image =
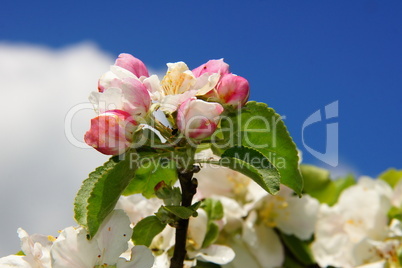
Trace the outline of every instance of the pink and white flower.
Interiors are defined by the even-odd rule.
[[[126,214],[121,210],[113,210],[104,221],[100,227],[96,235],[90,240],[87,239],[87,231],[82,227],[77,228],[69,227],[63,230],[60,235],[54,243],[51,249],[52,267],[55,268],[71,268],[69,267],[82,268],[104,266],[109,266],[121,268],[136,267],[145,267],[149,268],[153,266],[154,259],[150,250],[144,246],[134,246],[129,254],[131,258],[128,260],[122,256],[129,247],[129,241],[133,232],[130,226],[130,222]]]
[[[220,60],[210,60],[206,63],[192,70],[192,71],[195,76],[195,77],[199,77],[206,73],[212,74],[215,73],[222,75],[228,74],[230,73],[229,68],[229,64],[225,63],[223,59],[218,59]]]
[[[103,90],[103,92],[92,92],[89,98],[95,109],[99,114],[109,110],[122,110],[128,113],[138,120],[139,118],[143,119],[147,115],[151,105],[151,100],[150,95],[146,88],[138,78],[129,77],[122,78],[115,78],[109,81],[108,82],[108,87]]]
[[[220,78],[218,83],[216,87],[208,92],[201,92],[200,96],[202,95],[209,100],[216,101],[226,105],[229,105],[235,108],[244,106],[247,101],[249,97],[250,90],[248,81],[243,77],[232,74],[229,69],[229,65],[224,62],[222,58],[219,60],[211,60],[193,70],[194,75],[197,77],[207,74],[219,74]]]
[[[131,145],[135,129],[138,124],[129,113],[121,110],[111,110],[99,115],[91,120],[91,127],[84,137],[85,142],[100,152],[107,155],[116,155],[124,153]]]
[[[30,235],[24,230],[21,228],[18,229],[18,234],[21,241],[21,248],[24,254],[25,255],[11,255],[1,258],[0,259],[0,267],[20,267],[27,268],[31,267],[46,268],[50,268],[51,266],[50,250],[52,245],[55,238],[51,236],[37,235],[39,234]]]
[[[160,108],[163,112],[172,113],[177,110],[180,105],[187,100],[198,95],[202,95],[214,89],[219,79],[220,75],[215,73],[211,74],[206,73],[198,77],[195,76],[188,68],[184,62],[178,62],[176,63],[167,63],[168,70],[161,82],[156,75],[144,79],[143,82],[146,86],[151,94],[152,100],[160,104]]]
[[[219,99],[221,103],[235,107],[235,108],[244,106],[248,99],[250,93],[250,89],[248,81],[243,77],[232,74],[227,74],[222,76],[217,86],[216,91]]]
[[[115,65],[123,68],[129,71],[139,78],[142,76],[149,77],[149,74],[147,69],[144,63],[130,54],[125,53],[121,53],[118,57],[115,62]]]
[[[224,110],[222,106],[218,103],[206,102],[202,100],[197,99],[193,97],[187,100],[181,104],[178,110],[177,119],[177,126],[180,131],[187,137],[200,140],[210,136],[214,133],[216,129],[220,119],[220,115]]]

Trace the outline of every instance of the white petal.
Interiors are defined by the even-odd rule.
[[[176,72],[181,73],[185,72],[189,70],[188,66],[183,62],[178,62],[174,63],[167,63],[168,68],[168,72]]]
[[[373,263],[360,266],[354,268],[383,268],[387,267],[386,261],[381,261]]]
[[[280,267],[284,260],[284,250],[279,238],[275,232],[270,228],[262,224],[256,224],[256,215],[253,211],[248,218],[247,218],[243,228],[243,239],[249,248],[250,252],[255,256],[262,268],[269,268]]]
[[[167,251],[172,247],[174,246],[175,242],[175,228],[171,227],[172,226],[167,225],[162,232],[155,236],[149,248],[155,249],[158,250]]]
[[[102,262],[111,265],[115,265],[119,257],[128,247],[128,242],[131,238],[132,234],[132,230],[130,227],[130,221],[128,217],[123,210],[114,210],[104,221],[100,227],[98,232],[93,239],[97,241],[98,246],[102,253]]]
[[[136,78],[138,79],[134,74],[127,70],[121,67],[114,65],[113,64],[110,68],[110,71],[106,72],[104,75],[103,74],[99,80],[99,84],[102,88],[106,89],[110,87],[111,82],[115,79],[132,78]]]
[[[278,228],[287,234],[292,234],[303,240],[309,239],[313,234],[318,213],[320,204],[317,200],[305,194],[302,198],[295,196],[291,196],[286,199],[287,207],[283,209],[276,209],[277,216],[276,221]]]
[[[152,268],[169,268],[170,266],[170,261],[169,257],[167,253],[163,253],[163,254],[156,256],[155,259],[154,266],[153,264]]]
[[[163,96],[164,96],[164,92],[161,86],[160,81],[157,75],[153,75],[147,78],[142,81],[145,86],[150,93],[151,97],[153,101],[160,101]]]
[[[136,78],[138,77],[131,72],[127,70],[126,69],[116,65],[112,65],[110,68],[110,70],[116,77],[121,79],[124,78]]]
[[[27,232],[20,227],[17,231],[21,241],[21,248],[27,258],[26,260],[42,265],[46,267],[50,267],[51,263],[50,256],[50,250],[52,243],[47,236],[41,235],[36,234],[29,236]]]
[[[242,218],[246,216],[247,212],[238,202],[233,199],[222,196],[213,196],[213,199],[219,200],[222,203],[224,210],[223,224],[224,224],[223,228],[224,228],[226,232],[233,232],[239,229],[241,229],[243,221]]]
[[[102,257],[96,241],[94,239],[90,240],[86,239],[87,233],[83,228],[76,229],[72,227],[68,227],[62,231],[56,241],[55,241],[51,250],[52,264],[52,268],[85,268],[92,267],[97,264],[98,260]]]
[[[204,240],[207,231],[208,219],[206,212],[202,209],[197,209],[198,215],[199,216],[195,217],[191,217],[189,221],[188,236],[193,242],[195,244],[191,245],[196,249],[200,249]]]
[[[89,97],[90,102],[93,104],[94,110],[98,113],[104,113],[105,111],[117,109],[123,110],[124,100],[125,100],[123,96],[122,90],[119,88],[107,88],[103,93],[97,92],[92,92]]]
[[[230,248],[226,246],[218,245],[212,245],[205,249],[201,249],[197,254],[196,256],[202,260],[222,265],[230,262],[234,259],[235,255],[234,251]]]
[[[233,261],[228,264],[227,264],[222,267],[229,268],[242,268],[246,267],[255,268],[261,268],[261,266],[255,257],[246,245],[244,241],[240,238],[235,237],[231,242],[230,240],[229,246],[233,249],[235,253],[235,257]]]
[[[0,259],[0,267],[5,268],[17,267],[20,268],[34,268],[38,267],[33,262],[29,262],[25,256],[10,255]],[[50,268],[50,266],[46,266],[46,268],[48,267]]]
[[[402,205],[402,179],[395,185],[394,190],[392,197],[392,204],[397,207],[401,207]]]
[[[180,105],[181,104],[188,99],[195,96],[195,95],[197,91],[195,90],[191,90],[185,92],[181,94],[172,95],[168,95],[163,98],[161,102],[160,110],[167,113],[172,113],[177,110]]]
[[[150,268],[153,266],[154,262],[154,258],[151,252],[147,247],[143,246],[136,246],[132,248],[131,253],[131,260],[129,261],[124,260],[126,259],[120,258],[117,263],[117,268]]]
[[[211,74],[211,75],[208,73],[204,73],[204,74],[197,78],[196,84],[195,84],[193,88],[196,89],[197,89],[197,95],[200,96],[204,95],[213,89],[217,84],[219,80],[220,76],[218,73]]]
[[[353,260],[352,262],[353,266],[361,265],[366,263],[370,263],[378,261],[382,259],[377,253],[376,247],[374,243],[373,243],[368,239],[363,239],[363,240],[356,244],[352,251]]]
[[[123,209],[129,217],[132,224],[136,224],[138,222],[142,219],[156,212],[163,203],[163,201],[157,198],[148,199],[144,197],[140,194],[134,194],[136,195],[125,196],[121,196],[119,200],[116,205],[116,209]]]
[[[215,165],[205,164],[197,175],[198,180],[199,182],[197,192],[200,192],[201,195],[205,197],[218,196],[223,196],[231,198],[237,198],[241,199],[245,197],[249,185],[251,181],[248,177],[240,173],[227,168]],[[220,157],[214,156],[210,150],[205,150],[200,154],[195,157],[198,159],[210,159],[212,156],[214,159],[218,159]]]

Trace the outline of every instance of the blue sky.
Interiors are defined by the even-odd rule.
[[[303,151],[303,161],[329,168],[336,174],[351,172],[375,176],[389,167],[402,168],[402,112],[402,1],[267,1],[116,1],[6,1],[2,2],[0,13],[0,94],[2,102],[0,112],[3,116],[0,144],[0,210],[2,217],[0,232],[0,256],[17,252],[19,243],[15,231],[22,225],[28,232],[58,235],[54,231],[73,224],[72,213],[72,202],[74,195],[87,174],[106,159],[94,150],[83,150],[70,144],[64,134],[64,119],[69,109],[80,102],[85,102],[90,92],[96,89],[97,79],[119,53],[128,52],[141,59],[154,70],[163,71],[167,62],[184,61],[193,69],[210,59],[223,58],[230,64],[233,72],[248,79],[251,85],[251,99],[267,103],[282,115],[286,116],[285,122],[298,147]],[[331,167],[308,152],[302,141],[302,125],[308,117],[337,100],[339,116],[309,126],[304,133],[305,143],[317,151],[325,152],[326,123],[339,124],[339,166]],[[76,136],[82,138],[84,132],[89,126],[89,120],[94,114],[90,112],[76,115],[77,127]]]
[[[327,166],[305,151],[301,139],[302,124],[310,114],[334,101],[339,100],[339,117],[332,121],[339,122],[339,149],[340,165],[352,167],[359,173],[375,176],[388,167],[401,168],[402,98],[402,1],[274,1],[263,0],[259,1],[170,1],[98,1],[94,2],[58,1],[6,1],[0,12],[0,41],[31,43],[59,48],[85,41],[92,41],[101,49],[116,57],[121,51],[131,53],[155,69],[163,69],[166,62],[183,60],[192,68],[212,58],[224,58],[231,66],[233,72],[248,79],[252,87],[251,99],[267,103],[281,114],[286,116],[286,124],[299,147],[304,153],[304,161]],[[325,122],[310,127],[305,133],[305,141],[315,150],[325,152]]]

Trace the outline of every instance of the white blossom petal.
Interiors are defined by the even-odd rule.
[[[222,266],[225,268],[243,268],[245,267],[260,268],[262,267],[256,258],[251,252],[244,241],[241,238],[235,237],[229,242],[229,246],[233,249],[235,253],[235,257],[233,261],[228,264]]]
[[[203,249],[201,249],[196,255],[196,257],[207,262],[210,262],[222,265],[230,262],[234,259],[235,255],[234,251],[230,248],[226,246],[220,245],[212,245],[207,248]]]
[[[153,266],[154,262],[154,258],[151,252],[148,247],[142,246],[134,246],[131,250],[131,260],[129,261],[124,260],[126,259],[120,258],[117,263],[117,268],[150,268]]]
[[[38,266],[27,259],[27,257],[25,256],[10,255],[5,257],[0,258],[0,267],[5,268],[10,268],[14,267],[23,268],[40,268],[42,267]],[[50,266],[46,266],[46,268],[48,267],[50,268]]]
[[[164,203],[161,199],[155,198],[147,199],[141,194],[134,194],[136,195],[125,196],[121,196],[118,201],[116,205],[116,209],[123,209],[127,215],[130,219],[132,225],[134,225],[141,220],[146,217],[158,211],[159,207]]]
[[[97,264],[98,260],[102,257],[100,249],[98,248],[97,241],[93,239],[89,240],[87,238],[87,232],[82,228],[75,229],[74,227],[68,227],[62,231],[56,241],[55,241],[51,250],[52,264],[52,268],[85,268],[92,267]]]
[[[98,246],[102,253],[102,262],[111,265],[115,265],[119,257],[128,247],[128,242],[131,238],[133,230],[130,227],[130,222],[128,217],[123,210],[113,210],[103,222],[93,240],[97,240]]]
[[[188,233],[188,237],[192,242],[192,247],[197,250],[201,248],[207,231],[208,219],[208,217],[204,209],[198,209],[197,211],[199,216],[195,217],[191,217],[189,221]]]
[[[243,231],[243,239],[249,248],[250,252],[255,256],[262,268],[269,268],[280,267],[284,260],[284,250],[279,238],[272,228],[268,228],[268,227],[262,224],[256,224],[257,216],[255,212],[256,211],[252,211],[244,224]]]

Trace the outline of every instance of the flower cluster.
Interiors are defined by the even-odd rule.
[[[225,109],[241,108],[249,98],[249,84],[247,80],[230,72],[229,65],[222,60],[211,60],[191,71],[184,62],[168,63],[168,71],[161,81],[156,74],[149,76],[148,70],[142,61],[129,54],[121,54],[109,71],[100,78],[98,84],[98,92],[94,92],[90,95],[90,99],[98,116],[92,119],[90,129],[85,135],[86,143],[102,153],[110,155],[120,155],[135,144],[135,133],[145,126],[151,126],[160,132],[164,139],[169,140],[173,130],[178,129],[177,134],[196,142],[212,135],[216,129],[221,115]],[[162,118],[154,118],[157,110],[164,112]],[[164,126],[161,122],[166,122]]]
[[[300,165],[298,151],[279,115],[265,104],[247,101],[249,97],[249,85],[246,79],[231,73],[228,65],[222,60],[211,60],[191,71],[184,62],[168,63],[166,75],[160,80],[157,75],[150,75],[143,62],[129,54],[121,54],[109,71],[98,80],[98,92],[93,92],[89,97],[99,115],[92,119],[90,129],[85,135],[85,142],[103,154],[116,156],[124,153],[124,157],[112,157],[103,165],[90,174],[81,187],[75,200],[75,218],[81,227],[69,227],[61,231],[58,237],[35,235],[29,235],[22,229],[18,230],[22,251],[0,259],[0,267],[65,268],[69,267],[96,268],[106,267],[129,268],[161,268],[220,267],[233,268],[316,267],[369,268],[402,267],[402,172],[392,170],[380,175],[380,179],[344,177],[333,181],[328,171],[312,166]],[[282,161],[275,161],[275,155],[281,156]],[[275,122],[271,129],[269,119]]]
[[[348,268],[367,264],[376,263],[376,267],[386,267],[387,263],[390,267],[400,267],[400,260],[402,248],[402,224],[399,217],[390,219],[388,213],[392,207],[399,209],[402,208],[402,180],[392,189],[389,184],[382,180],[376,180],[366,177],[361,177],[357,184],[348,188],[342,192],[337,203],[331,207],[325,204],[321,206],[315,231],[315,240],[312,245],[312,250],[316,260],[321,267],[331,266]]]
[[[99,267],[138,268],[153,267],[154,259],[150,250],[143,246],[134,246],[130,241],[132,231],[128,217],[122,210],[114,210],[107,218],[101,226],[100,230],[92,240],[88,240],[88,235],[84,228],[80,227],[69,227],[61,231],[57,238],[50,236],[37,235],[37,234],[29,236],[22,228],[18,229],[18,234],[21,240],[21,246],[22,250],[21,254],[0,258],[0,267],[7,267],[63,268],[69,268],[74,267],[78,268]]]
[[[200,187],[193,202],[202,201],[204,205],[197,211],[199,216],[190,218],[186,249],[187,253],[184,268],[194,267],[200,262],[214,263],[226,268],[259,267],[263,268],[286,267],[303,267],[313,265],[320,267],[371,268],[400,267],[402,254],[402,175],[392,181],[363,177],[349,185],[344,185],[334,202],[329,202],[327,196],[319,197],[316,192],[306,193],[300,198],[290,189],[282,185],[281,190],[277,195],[270,195],[249,178],[228,168],[205,165],[197,175]],[[91,240],[87,240],[87,232],[81,227],[70,227],[63,230],[57,238],[37,235],[30,236],[23,230],[19,229],[23,254],[8,256],[0,259],[0,267],[118,267],[169,268],[175,242],[174,237],[174,228],[168,225],[154,238],[148,247],[136,245],[130,240],[134,227],[144,218],[157,212],[163,201],[155,197],[148,199],[139,194],[120,197],[115,209],[103,223],[98,232]],[[218,158],[208,149],[196,155],[198,159]],[[318,178],[318,172],[308,176]],[[305,189],[312,189],[308,184]]]

